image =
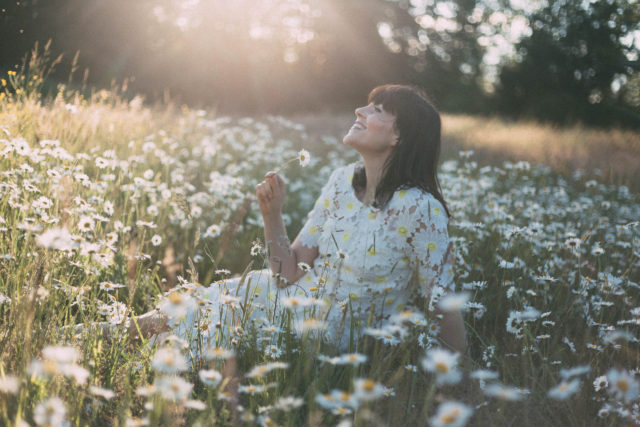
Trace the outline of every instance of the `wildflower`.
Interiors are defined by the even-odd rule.
[[[300,262],[297,264],[300,269],[305,272],[309,271],[311,268],[308,263]]]
[[[513,401],[521,400],[523,397],[523,393],[520,392],[518,388],[495,383],[487,386],[483,390],[486,395],[499,398],[499,399]]]
[[[640,392],[640,387],[638,381],[630,374],[625,370],[610,369],[607,373],[607,379],[609,383],[609,393],[628,402],[634,401],[638,396]]]
[[[115,392],[112,391],[112,390],[99,387],[95,386],[90,386],[89,388],[89,392],[94,395],[101,397],[102,397],[107,400],[109,400],[116,396]]]
[[[6,376],[0,379],[0,393],[12,394],[16,394],[18,392],[20,385],[20,380],[13,376]]]
[[[377,399],[385,395],[385,388],[380,384],[370,379],[360,378],[355,378],[354,381],[354,394],[357,399],[361,401],[368,401]]]
[[[238,392],[241,393],[245,393],[253,395],[258,394],[263,392],[267,389],[265,386],[261,385],[240,385],[238,388]]]
[[[68,425],[65,420],[66,414],[66,407],[64,402],[57,397],[53,397],[39,404],[35,407],[33,417],[36,424],[43,426],[55,426]]]
[[[284,298],[282,303],[284,307],[290,309],[294,309],[307,307],[315,304],[317,305],[322,304],[322,301],[314,298],[300,297],[292,296],[294,297],[290,297]]]
[[[185,401],[194,386],[190,383],[179,377],[173,376],[160,376],[162,377],[157,377],[154,383],[155,390],[165,399],[177,401]]]
[[[447,312],[463,310],[470,297],[470,294],[465,292],[465,293],[445,295],[439,302],[438,305],[440,309]]]
[[[547,395],[551,398],[559,400],[563,400],[571,396],[579,391],[580,385],[580,380],[575,379],[569,382],[564,380],[559,384],[553,388],[548,391]]]
[[[103,290],[107,291],[107,292],[115,289],[124,287],[125,285],[122,284],[109,282],[105,281],[100,283],[100,289]]]
[[[296,330],[301,331],[299,332],[319,331],[327,329],[328,326],[326,322],[322,320],[314,318],[307,318],[296,322],[295,326]]]
[[[298,152],[298,159],[301,166],[304,167],[308,166],[310,162],[310,155],[308,151],[304,149],[303,149]]]
[[[417,372],[417,366],[410,364],[406,364],[404,368],[409,371],[412,372]]]
[[[283,362],[270,362],[272,363],[267,363],[260,365],[254,366],[250,372],[246,374],[246,378],[260,378],[273,370],[278,369],[287,369],[290,364]]]
[[[391,387],[382,387],[384,388],[383,392],[386,397],[395,396],[395,390]]]
[[[49,249],[52,249],[64,251],[72,250],[76,247],[76,243],[74,242],[73,237],[66,228],[51,228],[36,237],[36,241],[39,245]]]
[[[202,382],[206,385],[210,387],[217,387],[222,379],[222,374],[215,370],[199,370],[199,376]]]
[[[466,425],[467,421],[474,411],[467,406],[459,402],[453,401],[447,401],[440,405],[436,414],[429,420],[432,427],[439,427],[443,426],[452,427],[460,427]]]
[[[302,406],[305,401],[301,398],[293,396],[283,396],[273,405],[274,409],[278,409],[284,411],[289,411],[298,408]]]
[[[155,246],[159,246],[162,242],[162,238],[160,235],[156,234],[152,237],[151,241],[154,247]]]
[[[596,378],[593,383],[594,389],[596,392],[607,387],[608,387],[608,383],[606,375],[603,375]]]
[[[340,356],[336,364],[349,364],[353,366],[356,366],[367,361],[367,356],[362,354],[356,353],[349,353]]]
[[[220,359],[228,359],[234,356],[234,351],[219,347],[208,348],[205,353],[205,357],[207,360]]]
[[[197,410],[201,411],[206,409],[207,407],[206,403],[203,402],[198,400],[187,400],[184,404],[185,408]]]
[[[203,237],[214,238],[220,235],[221,231],[221,227],[217,224],[213,224],[208,227],[203,235]]]
[[[489,380],[497,379],[499,377],[498,373],[493,371],[482,369],[478,370],[476,370],[472,372],[471,372],[470,376],[471,378],[484,381]]]
[[[422,365],[425,370],[436,373],[436,380],[438,384],[454,384],[459,382],[461,378],[461,372],[456,369],[460,353],[453,353],[445,349],[435,348],[429,351],[426,358],[422,359]]]
[[[268,345],[265,350],[265,354],[273,359],[275,359],[281,356],[282,355],[282,351],[277,345],[273,344],[272,345]]]
[[[173,291],[166,296],[160,304],[160,310],[171,318],[174,319],[183,317],[191,310],[195,308],[195,302],[192,297],[184,293]]]
[[[82,216],[78,222],[78,229],[82,232],[90,232],[94,230],[95,228],[95,222],[91,217],[83,216]]]
[[[591,368],[587,365],[583,365],[568,369],[562,369],[560,370],[560,374],[561,378],[566,380],[572,377],[581,375],[589,373]]]
[[[151,364],[154,369],[160,372],[172,374],[184,371],[187,369],[187,364],[185,358],[176,348],[167,347],[158,350],[154,356]]]

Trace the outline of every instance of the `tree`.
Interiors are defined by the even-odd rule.
[[[501,111],[512,116],[527,116],[554,123],[567,123],[581,121],[591,125],[604,126],[616,124],[631,126],[640,126],[640,102],[636,99],[633,91],[637,89],[640,42],[634,40],[633,34],[640,34],[640,8],[636,0],[600,0],[586,3],[582,0],[552,0],[546,6],[533,13],[530,19],[532,30],[531,36],[522,40],[517,47],[518,59],[502,68],[496,101]]]

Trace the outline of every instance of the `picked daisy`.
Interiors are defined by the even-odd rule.
[[[298,152],[298,158],[300,165],[300,166],[305,167],[309,165],[311,157],[308,151],[304,149],[303,149]]]

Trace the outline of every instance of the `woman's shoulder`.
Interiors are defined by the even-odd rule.
[[[423,189],[416,187],[397,189],[394,197],[398,202],[400,208],[404,208],[405,211],[411,214],[416,214],[422,216],[433,217],[437,218],[442,217],[446,222],[447,218],[446,211],[440,201],[431,193]]]
[[[332,172],[329,180],[337,184],[348,184],[350,185],[353,178],[354,171],[356,166],[358,162],[354,162],[337,168]]]

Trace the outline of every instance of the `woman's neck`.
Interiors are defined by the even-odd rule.
[[[375,200],[375,195],[377,187],[382,177],[385,162],[387,157],[385,157],[363,158],[363,162],[365,170],[366,182],[366,188],[358,195],[360,200],[366,205],[372,205]]]

